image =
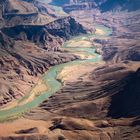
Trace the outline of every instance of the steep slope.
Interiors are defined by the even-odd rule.
[[[140,89],[139,84],[140,86],[140,77],[139,79],[140,74],[140,70],[139,68],[136,72],[136,73],[131,74],[123,79],[121,80],[127,83],[124,86],[123,90],[119,92],[119,93],[112,96],[111,105],[109,109],[108,116],[112,116],[113,118],[128,117],[136,117],[140,115],[140,111],[139,113],[140,108],[139,99],[140,101],[139,93]],[[119,105],[118,103],[119,101]]]
[[[46,25],[19,25],[14,27],[8,28],[2,28],[2,32],[12,38],[16,40],[31,41],[39,45],[41,45],[47,49],[48,46],[50,50],[57,50],[58,46],[62,45],[63,41],[70,38],[72,36],[77,35],[80,33],[86,33],[86,32],[79,23],[77,23],[74,19],[70,17],[66,17],[66,18],[59,19],[54,21],[54,22],[49,23]]]

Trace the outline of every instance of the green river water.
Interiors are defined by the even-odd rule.
[[[49,87],[47,91],[36,97],[35,98],[33,101],[26,103],[22,105],[18,105],[15,107],[8,109],[4,110],[0,110],[0,121],[4,121],[19,117],[20,116],[24,113],[31,110],[31,109],[36,107],[45,100],[47,99],[61,89],[62,83],[56,79],[57,76],[60,71],[66,66],[74,65],[79,64],[83,64],[89,62],[98,62],[101,60],[101,56],[100,55],[95,53],[95,51],[94,46],[90,48],[82,48],[80,47],[76,48],[71,46],[70,47],[68,42],[66,42],[62,47],[68,51],[76,51],[81,52],[79,51],[92,55],[96,56],[95,57],[91,59],[81,60],[76,60],[62,64],[57,65],[52,67],[43,75],[43,79],[47,85],[47,87]],[[72,38],[72,40],[80,40],[89,39],[92,37],[100,38],[101,37],[106,37],[110,35],[112,31],[108,28],[104,26],[100,25],[97,25],[94,27],[102,29],[105,33],[104,35],[93,35],[89,34],[76,37]],[[25,96],[22,100],[26,100],[30,95],[30,94],[26,96]],[[19,104],[21,101],[21,100],[19,100]]]

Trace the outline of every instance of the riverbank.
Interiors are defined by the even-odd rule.
[[[30,97],[28,97],[26,101],[25,99],[24,102],[19,103],[16,107],[6,110],[4,110],[0,111],[0,120],[6,120],[10,118],[10,119],[17,116],[18,117],[22,115],[25,112],[35,107],[36,107],[42,102],[51,96],[57,91],[60,90],[61,86],[61,83],[55,79],[58,74],[58,72],[62,70],[64,67],[72,65],[83,64],[99,62],[101,61],[101,57],[100,55],[95,53],[95,49],[91,47],[91,42],[90,44],[90,42],[87,43],[90,45],[86,48],[83,47],[78,45],[77,47],[70,46],[72,45],[71,42],[73,42],[72,40],[76,41],[78,44],[85,40],[85,38],[88,38],[88,42],[90,39],[92,37],[100,37],[100,33],[95,35],[88,35],[90,36],[85,35],[79,37],[73,38],[69,41],[64,44],[63,48],[72,53],[78,51],[78,53],[84,52],[87,55],[89,55],[89,52],[92,57],[84,57],[84,59],[80,60],[75,60],[77,61],[70,62],[63,64],[58,65],[51,68],[49,70],[45,75],[44,73],[43,81],[45,81],[45,86],[39,83],[37,84],[38,86],[33,89],[32,89],[31,93],[29,93]],[[105,29],[108,28],[103,26],[98,26],[97,29],[104,30],[104,32],[107,34],[104,34],[105,37],[109,35],[111,33],[109,29]],[[46,90],[46,84],[48,88],[47,92]],[[78,70],[77,67],[75,71]],[[43,90],[44,90],[44,92],[40,92]],[[104,36],[102,35],[101,35],[102,38]],[[36,94],[39,93],[39,96]],[[70,41],[70,45],[68,44]],[[32,93],[34,93],[35,94],[30,94]],[[35,96],[36,95],[38,96]]]

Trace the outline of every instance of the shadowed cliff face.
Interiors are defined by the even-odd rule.
[[[12,47],[14,43],[14,41],[3,33],[3,32],[0,31],[0,48],[6,49],[4,48],[6,47],[10,47],[11,46]]]
[[[63,18],[50,23],[46,25],[25,25],[21,25],[9,28],[3,28],[2,31],[4,33],[10,37],[16,40],[31,41],[39,45],[41,45],[45,47],[45,48],[50,47],[49,49],[53,49],[58,47],[63,44],[61,43],[65,40],[68,39],[73,36],[76,35],[84,33],[86,33],[86,32],[80,24],[76,22],[73,18],[69,17],[65,17],[67,18]]]
[[[129,75],[123,79],[121,80],[124,81],[124,85],[125,83],[123,90],[116,94],[112,96],[111,105],[109,109],[108,116],[112,116],[113,118],[126,117],[136,117],[140,115],[140,98],[139,93],[140,95],[140,70],[139,68],[136,72]]]

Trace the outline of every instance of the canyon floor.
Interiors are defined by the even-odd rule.
[[[115,12],[111,11],[102,12],[98,8],[103,8],[107,1],[95,2],[88,1],[84,2],[80,1],[69,1],[58,3],[58,1],[50,0],[57,5],[48,4],[50,1],[45,3],[38,0],[33,1],[23,0],[7,0],[6,2],[3,0],[0,3],[0,86],[0,140],[140,140],[140,40],[140,12],[137,8],[136,11],[128,6],[129,0],[121,7],[126,10],[120,11],[112,6]],[[43,100],[34,105],[34,101],[46,92],[52,90],[57,91],[49,96],[43,96]],[[48,81],[57,84],[51,89]],[[55,78],[51,79],[51,73]],[[57,87],[61,83],[60,89]],[[33,107],[29,105],[33,102]],[[11,110],[15,107],[17,110]],[[16,115],[12,114],[17,111]],[[10,110],[7,114],[6,110]],[[47,74],[52,70],[48,76]]]

